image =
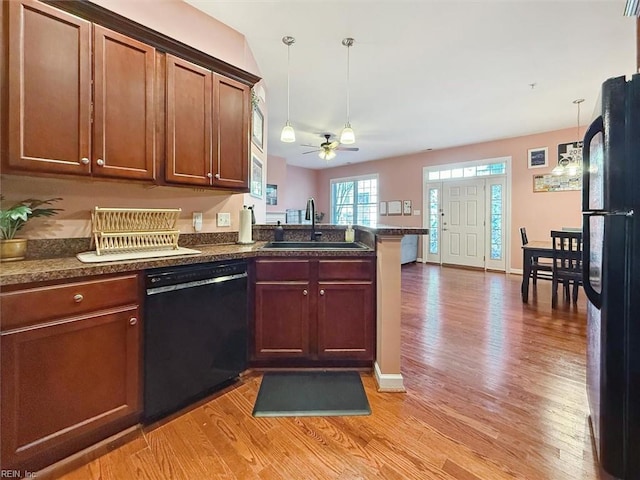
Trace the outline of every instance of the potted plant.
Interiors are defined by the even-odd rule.
[[[53,216],[63,209],[52,208],[43,206],[51,205],[55,202],[61,200],[61,198],[53,198],[45,200],[40,200],[31,198],[19,202],[7,208],[3,207],[0,208],[0,261],[11,261],[25,259],[27,239],[18,238],[14,238],[17,232],[21,230],[28,221],[32,218]],[[5,200],[1,195],[0,200]]]

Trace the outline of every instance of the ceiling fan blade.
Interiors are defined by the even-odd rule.
[[[333,141],[326,146],[329,148],[334,149],[338,147],[339,146],[339,142],[337,141]]]
[[[308,152],[304,152],[301,154],[307,154],[312,153],[319,152],[322,150],[320,149],[315,149],[317,150],[306,151]]]
[[[310,147],[317,148],[317,145],[309,144],[300,144],[300,146]]]
[[[336,150],[347,151],[359,151],[359,147],[337,147]]]

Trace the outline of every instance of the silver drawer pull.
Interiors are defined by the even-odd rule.
[[[79,303],[83,301],[84,298],[82,294],[78,294],[74,295],[73,299],[75,303]]]
[[[308,295],[308,292],[305,288],[303,291],[303,295],[306,296]]]
[[[132,316],[129,320],[129,324],[132,326],[136,325],[137,323],[137,318],[133,317]]]
[[[210,171],[208,174],[207,172],[207,176],[210,180],[213,176],[213,175]]]
[[[100,159],[99,158],[96,162],[98,166],[104,166],[105,164],[104,160]]]
[[[81,159],[81,163],[84,165],[85,165],[89,164],[90,160],[88,159],[90,158],[84,157]]]
[[[220,174],[218,173],[216,173],[215,176],[216,179],[220,179]]]

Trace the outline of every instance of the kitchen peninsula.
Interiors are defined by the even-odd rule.
[[[267,259],[308,259],[310,264],[348,259],[359,264],[371,264],[375,294],[375,361],[372,365],[380,391],[404,391],[400,368],[400,241],[404,234],[428,234],[427,229],[388,227],[356,227],[356,241],[365,247],[349,252],[327,249],[277,251],[261,249],[273,236],[273,226],[254,226],[255,245],[237,245],[229,238],[234,232],[227,233],[214,244],[207,236],[182,235],[180,244],[198,249],[201,254],[122,262],[82,263],[58,245],[58,258],[40,258],[4,264],[0,275],[2,319],[2,352],[3,378],[17,378],[22,373],[24,382],[3,382],[3,428],[25,424],[15,421],[22,417],[31,418],[28,431],[3,431],[3,459],[11,458],[15,463],[9,467],[33,465],[43,468],[79,450],[139,424],[142,392],[140,369],[142,335],[137,327],[143,304],[142,278],[144,271],[152,268],[213,262],[221,260],[244,259],[250,264]],[[84,407],[85,418],[57,418],[60,406],[48,405],[48,417],[56,417],[54,430],[38,425],[32,411],[34,398],[39,398],[31,383],[31,375],[39,370],[37,355],[30,364],[16,362],[21,351],[35,347],[41,355],[69,355],[71,341],[81,335],[99,335],[105,351],[84,352],[101,357],[101,363],[115,365],[116,370],[110,377],[119,392],[102,396],[113,401],[103,412],[90,410],[99,402]],[[318,225],[325,241],[340,241],[344,236],[344,226]],[[309,227],[302,226],[286,226],[286,241],[308,235]],[[83,244],[82,239],[44,241],[54,243]],[[92,376],[79,367],[87,375],[77,386],[91,384]],[[66,365],[83,364],[70,358]],[[83,387],[76,397],[82,398],[87,389]],[[91,327],[86,334],[82,325]],[[8,371],[19,366],[20,371]],[[66,345],[58,345],[62,338]]]

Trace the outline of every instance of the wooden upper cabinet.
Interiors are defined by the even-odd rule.
[[[155,173],[154,130],[155,126],[154,89],[155,48],[94,24],[93,45],[91,23],[52,7],[32,0],[9,2],[9,147],[8,168],[36,172],[65,173],[152,180]],[[93,72],[91,57],[93,49]]]
[[[240,188],[248,188],[249,148],[249,135],[250,91],[249,87],[236,81],[214,74],[214,103],[213,107],[214,117],[214,173],[213,186]]]
[[[9,1],[9,49],[8,54],[9,68],[8,79],[9,99],[8,166],[15,169],[45,172],[80,174],[90,173],[91,89],[91,23],[59,10],[32,0]]]
[[[166,60],[166,154],[165,177],[168,182],[201,185],[211,185],[212,176],[212,73],[208,70],[168,54]]]
[[[101,176],[142,179],[153,179],[155,170],[154,129],[155,125],[154,84],[155,48],[102,27],[94,25],[94,113],[92,169],[94,175]]]

